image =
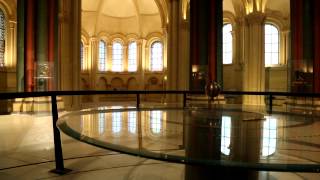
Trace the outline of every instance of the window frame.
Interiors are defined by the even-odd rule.
[[[124,46],[122,42],[118,40],[114,40],[116,41],[113,41],[112,46],[112,54],[111,71],[113,72],[117,72],[115,73],[123,72],[124,70]],[[122,49],[115,49],[114,45],[119,44],[121,48]],[[122,58],[118,59],[115,59],[115,55],[118,55]],[[121,66],[119,70],[117,69],[115,69],[115,65]],[[120,63],[119,64],[115,63],[114,64],[115,60],[119,60]],[[119,53],[120,54],[115,54],[115,51],[121,52],[121,54]]]
[[[127,67],[128,72],[137,72],[138,70],[138,44],[136,40],[133,40],[129,42],[128,45],[128,54],[127,58],[128,62],[128,69]],[[132,68],[132,71],[130,68],[131,63],[130,63],[132,59],[131,59],[131,45],[134,44],[135,44],[135,52],[133,53],[132,54],[136,55],[135,56],[135,64],[131,66],[135,66],[135,68]]]
[[[281,65],[281,40],[280,27],[275,24],[271,22],[265,22],[264,25],[264,61],[265,67],[272,67]],[[267,46],[266,39],[266,35],[267,37],[266,30],[266,26],[271,26],[277,30],[277,40],[278,38],[277,45],[277,52],[273,52],[273,50],[271,50],[271,52],[266,52],[266,44]],[[276,63],[272,63],[272,59],[271,57],[271,63],[269,64],[267,64],[267,60],[266,55],[268,53],[270,53],[272,57],[272,54],[277,53],[278,62]],[[269,49],[273,49],[273,45],[276,44],[272,42],[272,39],[270,44],[271,48]],[[274,34],[270,34],[271,38],[271,40],[273,35],[274,37]]]
[[[154,41],[150,44],[150,55],[149,60],[150,62],[149,61],[150,71],[153,72],[163,72],[164,68],[164,45],[162,41],[158,39]],[[153,46],[156,44],[160,44],[161,46],[161,63],[154,63],[154,64],[158,64],[159,66],[160,67],[161,65],[161,68],[157,68],[153,68],[153,62],[154,62],[153,55]],[[160,55],[159,53],[158,56]]]
[[[99,42],[98,55],[98,71],[101,72],[106,72],[108,69],[108,62],[107,64],[108,55],[107,42],[101,39]],[[101,51],[101,47],[102,43],[104,46],[104,53],[102,54]],[[102,56],[103,55],[103,58],[101,58],[101,54]]]
[[[233,60],[234,56],[233,58],[234,51],[233,53],[234,49],[233,47],[234,43],[234,38],[232,34],[233,28],[233,27],[232,23],[228,22],[227,22],[223,24],[222,31],[222,35],[223,33],[222,38],[222,64],[225,65],[232,65],[234,63]],[[231,48],[231,52],[230,52],[229,56],[231,56],[231,62],[225,63],[225,58],[224,58],[226,53],[225,52],[225,48],[224,48],[226,44],[224,40],[225,35],[224,30],[225,27],[230,25],[231,29],[230,33],[231,39],[232,40],[228,43]]]

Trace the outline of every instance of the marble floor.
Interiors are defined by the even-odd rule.
[[[65,167],[73,171],[65,175],[59,175],[48,172],[54,168],[53,136],[52,129],[51,115],[44,113],[31,115],[26,114],[0,115],[0,180],[12,179],[16,180],[21,179],[94,179],[124,179],[128,179],[177,180],[190,179],[185,171],[185,166],[180,164],[169,163],[142,158],[105,150],[79,142],[61,133]],[[291,180],[320,179],[320,174],[312,173],[293,173],[271,172],[259,172],[257,179],[289,179]]]

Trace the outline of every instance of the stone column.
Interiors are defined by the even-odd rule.
[[[108,71],[112,71],[112,53],[113,55],[112,50],[112,44],[107,44],[107,59]],[[110,43],[112,43],[111,41]]]
[[[17,69],[18,73],[17,78],[17,82],[18,90],[32,91],[37,90],[45,91],[54,89],[56,83],[54,78],[57,73],[54,66],[57,65],[57,57],[58,51],[57,40],[58,30],[57,15],[58,17],[57,8],[57,3],[53,0],[42,1],[30,0],[24,0],[26,1],[18,0],[18,7],[18,54]]]
[[[305,0],[290,0],[290,12],[291,18],[290,16],[291,38],[291,91],[294,92],[309,92],[309,93],[313,91],[313,86],[314,60],[313,62],[314,56],[314,27],[313,16],[320,9],[313,9],[315,6],[317,1]]]
[[[6,52],[10,52],[11,53],[7,53],[7,62],[6,66],[10,69],[14,69],[16,66],[16,45],[17,47],[16,40],[16,35],[15,37],[16,31],[16,21],[9,20],[9,32],[7,29],[8,40],[8,44],[10,44]]]
[[[167,50],[168,54],[167,65],[168,80],[167,87],[168,90],[177,90],[178,88],[178,78],[179,50],[179,17],[181,16],[179,13],[179,4],[178,0],[171,0],[169,6],[169,17],[168,34],[167,32],[168,40],[168,46]]]
[[[281,55],[280,59],[280,64],[283,65],[287,64],[288,62],[289,52],[288,54],[289,50],[289,30],[285,29],[286,30],[282,30],[281,32],[280,49],[281,47],[280,52],[283,52],[279,54]]]
[[[69,0],[67,1],[60,1],[60,16],[59,26],[60,24],[59,41],[60,50],[59,59],[59,80],[60,90],[80,90],[80,55],[81,33],[81,1],[77,0]],[[74,97],[64,97],[65,109],[71,109],[78,108],[80,104],[80,100],[79,97],[72,96]]]
[[[48,89],[47,82],[48,79],[40,78],[42,75],[46,70],[45,66],[50,66],[48,63],[48,20],[47,22],[48,16],[48,6],[47,1],[38,1],[35,6],[36,16],[36,27],[35,31],[36,35],[35,36],[36,54],[35,71],[35,90],[40,91],[44,91]]]
[[[24,80],[25,78],[25,91],[30,92],[34,90],[35,83],[34,80],[34,74],[35,54],[35,44],[34,40],[35,36],[35,26],[34,28],[35,19],[34,21],[35,15],[35,1],[33,0],[29,0],[25,2],[25,4],[26,12],[27,16],[25,16],[25,27],[23,27],[23,30],[26,34],[25,44],[22,51],[25,53],[25,57],[24,61],[25,65],[24,67],[25,71]]]
[[[314,6],[313,4],[314,10],[313,8],[314,14],[314,34],[315,32],[314,39],[314,49],[313,47],[314,55],[314,92],[316,93],[320,93],[320,1],[314,1]]]
[[[222,84],[222,21],[222,0],[204,0],[200,1],[190,1],[191,14],[190,23],[190,57],[192,74],[190,78],[190,88],[193,90],[204,90],[205,85],[207,81],[216,81]]]
[[[144,45],[145,40],[142,39],[142,40],[137,41],[137,49],[138,65],[137,72],[139,75],[137,81],[138,79],[139,84],[139,88],[140,90],[144,90],[144,81],[145,81],[144,77],[145,67],[143,59],[145,59],[145,53],[144,49],[145,45]]]
[[[247,58],[245,59],[244,70],[244,78],[243,85],[244,91],[265,91],[265,75],[264,52],[264,26],[265,14],[258,12],[254,12],[249,14],[245,17],[247,21],[247,28],[246,50]],[[257,105],[264,105],[264,97],[260,96],[244,96],[244,104]]]
[[[16,77],[17,85],[17,91],[21,92],[24,91],[25,88],[24,73],[25,75],[24,62],[25,57],[24,50],[25,36],[24,31],[25,23],[26,23],[24,18],[25,10],[25,1],[23,0],[18,0],[17,3],[17,22],[18,20],[17,29],[17,65],[16,69],[17,73]]]
[[[179,48],[180,46],[179,53],[179,63],[180,61],[179,66],[181,68],[178,68],[179,72],[179,77],[190,77],[190,58],[189,54],[190,50],[190,18],[187,14],[183,14],[188,12],[187,11],[186,9],[184,13],[182,8],[178,8],[180,9],[179,15],[180,13],[179,24]],[[183,90],[189,90],[189,78],[178,78],[178,89]],[[183,7],[183,1],[180,1],[180,6]]]
[[[128,46],[127,45],[123,45],[123,71],[126,72],[128,71]]]
[[[99,62],[98,64],[99,59],[99,55],[98,57],[99,52],[98,51],[99,43],[96,37],[91,37],[89,41],[90,45],[90,55],[91,55],[88,60],[88,62],[91,64],[88,67],[87,71],[88,71],[90,77],[89,77],[91,82],[90,83],[90,88],[91,90],[95,90],[96,88],[96,76],[99,70],[98,68]]]

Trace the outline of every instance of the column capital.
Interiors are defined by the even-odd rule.
[[[12,20],[9,20],[9,26],[10,28],[14,28],[16,26],[17,22]]]
[[[247,22],[249,25],[254,24],[263,24],[264,21],[266,16],[264,13],[256,12],[252,12],[254,13],[251,13],[245,16],[245,18]]]
[[[92,43],[94,43],[98,41],[98,38],[94,36],[92,37],[90,37],[89,41]]]

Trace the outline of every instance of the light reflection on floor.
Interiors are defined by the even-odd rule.
[[[92,179],[93,176],[97,179],[185,179],[184,165],[157,161],[125,155],[97,148],[74,140],[62,134],[64,155],[65,161],[65,166],[73,170],[71,174],[62,176],[58,176],[48,172],[54,167],[53,158],[53,145],[51,116],[46,114],[36,115],[17,114],[15,115],[0,115],[0,179]],[[297,179],[320,179],[320,174],[304,173],[261,172],[258,179],[288,179],[292,180]]]

